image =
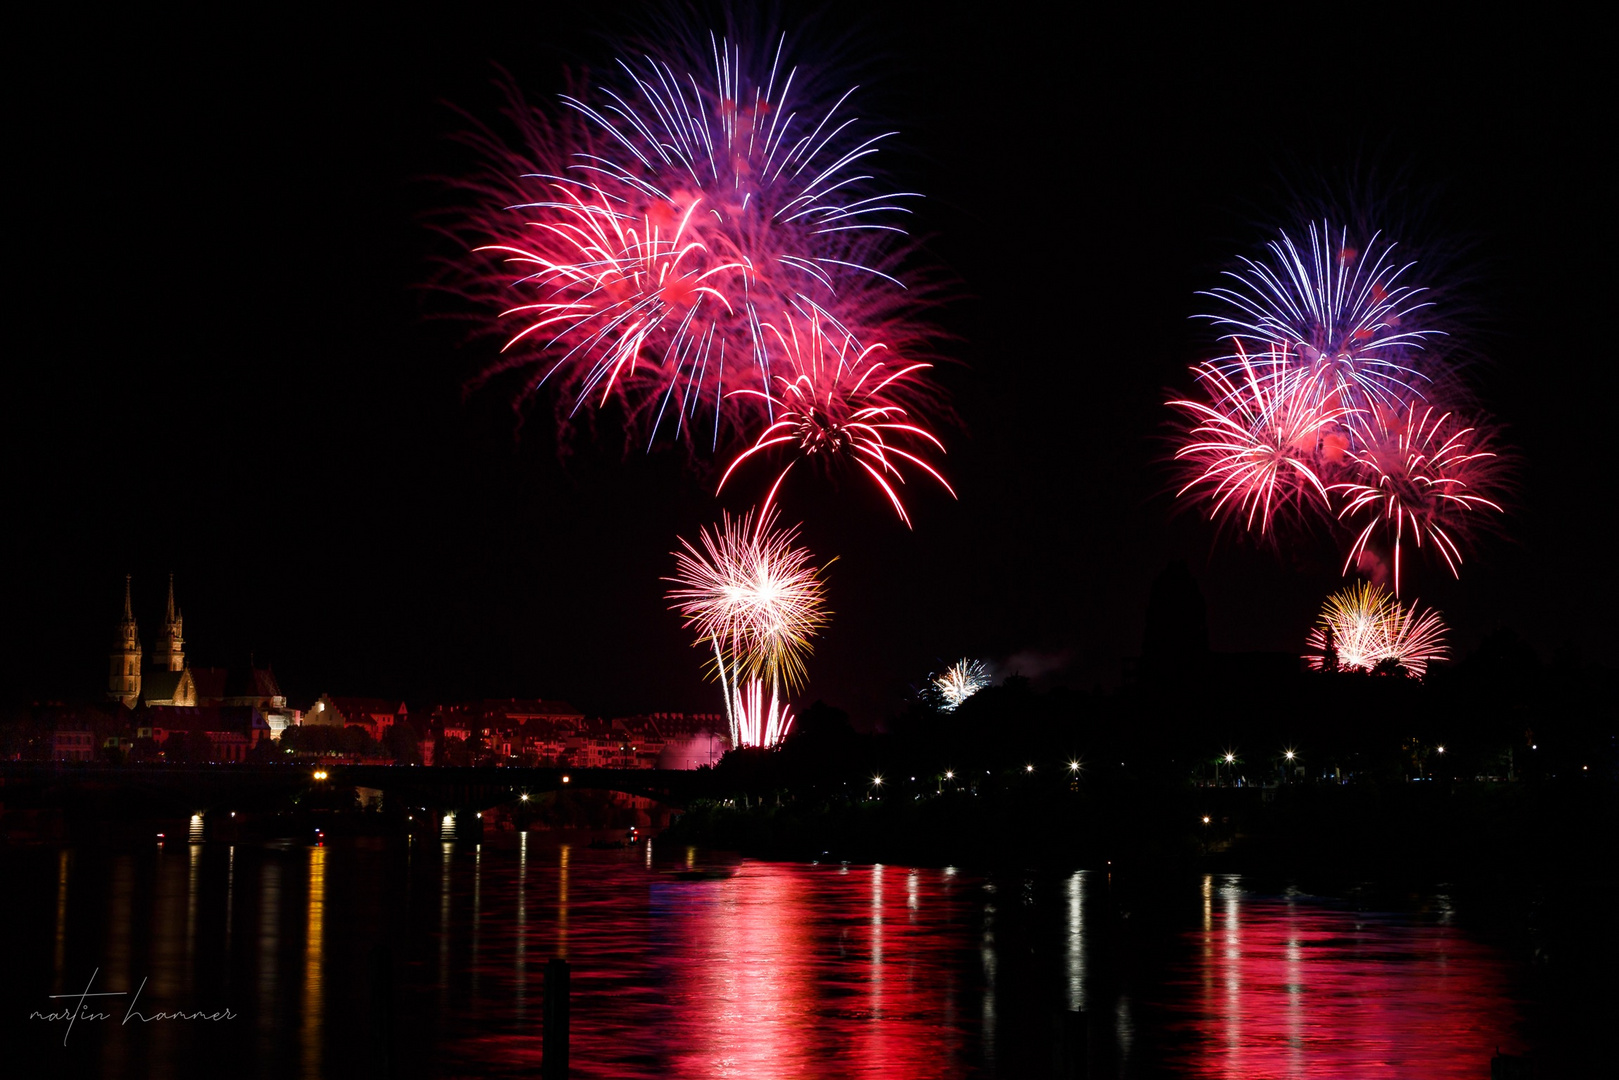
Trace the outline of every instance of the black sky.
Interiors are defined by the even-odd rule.
[[[559,451],[544,407],[517,437],[504,393],[461,394],[491,348],[443,316],[453,305],[421,288],[445,245],[423,224],[444,192],[430,180],[466,167],[452,110],[493,111],[496,62],[539,100],[559,88],[563,64],[604,66],[633,9],[597,14],[541,3],[354,14],[277,7],[210,15],[42,16],[12,25],[7,392],[4,396],[6,549],[0,583],[12,645],[0,653],[0,688],[16,701],[99,693],[125,571],[147,639],[157,630],[166,573],[176,572],[193,663],[271,662],[297,703],[324,692],[404,696],[414,704],[481,695],[562,697],[601,712],[717,709],[717,696],[662,596],[675,538],[719,517],[711,479],[673,456],[624,453],[616,432]],[[1508,538],[1483,543],[1456,584],[1427,569],[1416,592],[1445,611],[1462,650],[1509,626],[1546,656],[1571,644],[1601,663],[1615,652],[1608,513],[1613,272],[1611,70],[1596,26],[1532,15],[1485,24],[1401,15],[1314,23],[1156,14],[1052,17],[1042,5],[840,4],[821,9],[823,36],[850,29],[870,64],[859,110],[903,130],[903,144],[882,154],[894,179],[928,194],[916,221],[930,257],[953,273],[965,298],[935,313],[961,363],[940,371],[963,423],[946,437],[958,503],[915,483],[909,532],[860,484],[795,497],[809,547],[828,558],[834,619],[811,663],[811,691],[874,723],[939,661],[972,654],[1081,686],[1117,683],[1121,658],[1138,651],[1150,581],[1170,559],[1187,559],[1207,597],[1214,648],[1295,649],[1340,567],[1332,540],[1296,543],[1280,553],[1229,542],[1165,495],[1163,397],[1207,347],[1193,293],[1297,208],[1287,189],[1370,187],[1422,241],[1465,252],[1478,393],[1524,454]]]

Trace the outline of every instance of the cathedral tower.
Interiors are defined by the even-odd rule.
[[[159,671],[176,672],[184,671],[184,643],[182,631],[182,616],[176,607],[174,596],[174,576],[170,573],[165,628],[158,641],[152,660],[154,668]]]
[[[109,701],[119,702],[132,709],[139,699],[141,686],[141,664],[142,652],[137,625],[132,612],[130,575],[126,574],[126,584],[123,617],[116,632],[110,659],[110,669],[107,696]]]

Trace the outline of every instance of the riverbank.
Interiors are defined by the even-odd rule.
[[[761,858],[818,859],[984,867],[1182,869],[1432,879],[1487,877],[1495,872],[1615,873],[1611,852],[1619,847],[1619,799],[1611,785],[1577,781],[1546,783],[1428,783],[1283,786],[1271,789],[1119,785],[1105,792],[1086,791],[1080,783],[907,791],[838,798],[729,800],[696,804],[664,836],[669,841],[733,850]]]

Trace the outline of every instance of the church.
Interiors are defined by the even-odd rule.
[[[272,671],[250,664],[244,678],[231,679],[225,668],[193,668],[186,663],[182,615],[175,602],[174,578],[171,573],[163,628],[149,662],[145,662],[139,630],[133,614],[131,575],[126,575],[123,617],[116,630],[110,658],[107,700],[133,709],[141,705],[152,707],[252,706],[283,721],[277,730],[293,717]]]

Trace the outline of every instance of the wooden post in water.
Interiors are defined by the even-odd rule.
[[[542,1080],[565,1080],[569,1066],[569,1038],[570,1012],[569,997],[570,969],[566,960],[559,957],[548,960],[545,974],[543,1010]]]

